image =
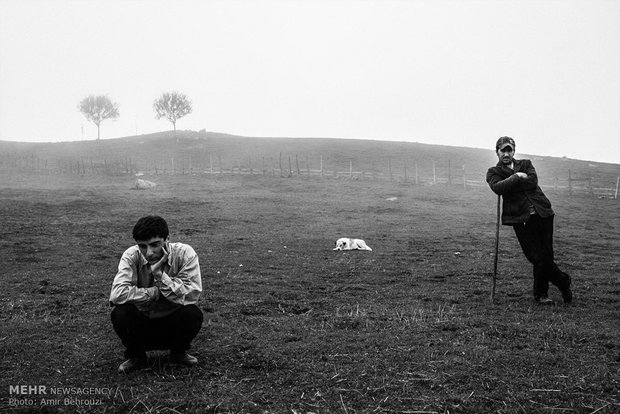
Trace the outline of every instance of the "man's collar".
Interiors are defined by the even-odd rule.
[[[148,264],[148,260],[147,260],[139,249],[138,248],[138,252],[140,256],[141,262],[142,265],[144,266]]]

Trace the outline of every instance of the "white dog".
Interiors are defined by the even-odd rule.
[[[366,244],[364,240],[358,239],[345,238],[341,238],[336,241],[336,247],[332,250],[365,250],[372,251],[372,249]]]

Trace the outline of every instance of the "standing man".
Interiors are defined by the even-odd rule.
[[[566,304],[572,302],[571,281],[570,276],[560,270],[554,261],[553,242],[553,226],[554,212],[548,199],[539,187],[537,174],[530,160],[519,160],[514,158],[515,150],[515,142],[512,138],[505,136],[498,139],[496,146],[496,153],[499,160],[497,165],[488,169],[486,180],[492,191],[503,197],[502,224],[512,226],[519,242],[526,257],[533,266],[534,286],[533,291],[535,302],[547,305],[555,303],[548,296],[549,282],[558,287]]]
[[[165,220],[158,216],[147,216],[139,219],[133,229],[133,237],[137,244],[127,249],[122,256],[111,288],[110,303],[113,307],[111,317],[114,329],[125,347],[125,355],[128,359],[119,366],[118,372],[127,373],[142,367],[146,361],[146,351],[155,349],[170,350],[171,361],[191,367],[197,363],[197,358],[187,353],[191,342],[199,332],[203,319],[202,311],[196,306],[202,291],[201,274],[197,255],[191,246],[185,244],[168,242],[169,230]]]

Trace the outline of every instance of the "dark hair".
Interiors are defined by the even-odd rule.
[[[132,232],[134,240],[139,241],[148,240],[155,237],[160,237],[164,239],[168,238],[169,232],[167,223],[161,216],[149,215],[139,219],[135,225]]]

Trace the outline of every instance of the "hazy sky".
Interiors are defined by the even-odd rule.
[[[102,139],[173,129],[169,122],[155,119],[152,103],[163,91],[181,91],[193,101],[195,111],[179,121],[176,128],[213,131],[247,136],[364,138],[492,148],[497,137],[508,134],[517,140],[517,152],[620,163],[620,0],[521,0],[315,1],[81,0],[0,0],[0,140],[69,141],[96,138],[96,128],[77,111],[78,102],[89,94],[106,94],[120,105],[120,119],[102,123]]]

